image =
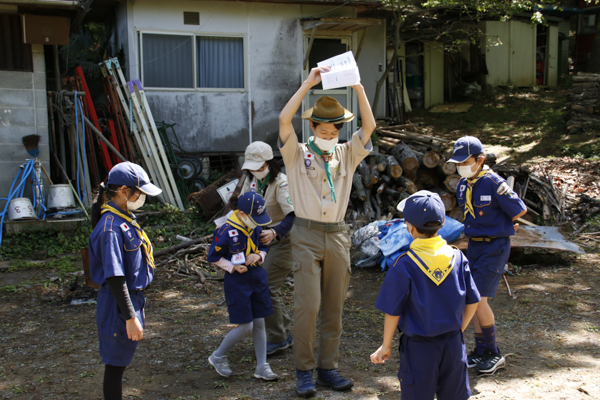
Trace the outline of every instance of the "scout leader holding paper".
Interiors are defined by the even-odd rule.
[[[294,354],[297,373],[297,395],[310,397],[316,393],[312,370],[317,369],[317,383],[331,387],[335,390],[347,390],[353,386],[353,382],[342,377],[337,370],[338,366],[340,338],[342,331],[342,311],[350,276],[350,260],[349,251],[351,244],[347,231],[349,227],[343,220],[349,200],[353,174],[358,164],[368,155],[372,148],[370,138],[376,124],[363,87],[360,83],[351,87],[357,92],[363,127],[354,133],[350,142],[337,145],[339,133],[343,123],[351,121],[355,116],[330,96],[323,96],[316,101],[313,107],[302,114],[302,119],[308,119],[314,135],[309,138],[308,143],[299,143],[292,124],[293,118],[309,90],[321,81],[320,73],[329,69],[318,67],[312,69],[308,77],[280,113],[279,147],[286,167],[296,218],[291,233],[294,279],[295,277],[294,332]],[[316,323],[321,303],[322,307],[319,357],[316,361],[313,353],[316,335]]]
[[[469,237],[467,255],[474,279],[481,296],[473,321],[476,348],[468,355],[468,368],[475,367],[478,372],[492,375],[496,370],[505,366],[505,360],[496,343],[495,317],[487,299],[495,297],[499,282],[510,254],[510,236],[514,235],[519,226],[513,222],[527,212],[525,204],[509,186],[505,180],[484,165],[485,157],[483,146],[477,138],[470,136],[464,136],[455,142],[452,158],[448,162],[456,163],[458,172],[463,178],[459,183],[456,191],[458,202],[464,213],[464,234]]]
[[[113,167],[110,171],[107,179],[100,187],[92,208],[92,223],[94,229],[89,239],[89,259],[91,278],[102,287],[98,291],[96,317],[98,331],[100,355],[105,366],[104,382],[103,386],[105,399],[113,400],[122,398],[122,377],[125,369],[132,361],[138,342],[144,335],[145,315],[144,311],[145,299],[143,290],[150,284],[154,275],[153,249],[151,243],[131,212],[144,204],[146,195],[156,196],[163,191],[151,183],[145,171],[139,165],[129,162],[123,162]]]
[[[292,347],[293,341],[291,334],[292,320],[285,310],[281,292],[286,279],[291,271],[292,259],[290,232],[295,216],[286,175],[280,172],[280,166],[274,158],[271,146],[261,141],[257,141],[250,144],[245,150],[245,161],[241,169],[249,170],[253,177],[245,182],[241,193],[250,191],[255,192],[264,197],[266,204],[266,211],[272,221],[263,229],[260,238],[260,243],[270,246],[263,267],[266,271],[273,309],[273,315],[266,317],[265,322],[267,337],[267,355]]]

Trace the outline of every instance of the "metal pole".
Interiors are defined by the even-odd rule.
[[[127,160],[104,136],[94,125],[85,115],[84,117],[85,123],[90,127],[91,131],[95,133],[99,138],[102,142],[104,142],[109,149],[123,162],[127,161]]]

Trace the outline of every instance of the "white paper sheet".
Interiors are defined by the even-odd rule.
[[[351,86],[360,83],[360,74],[355,60],[352,51],[348,51],[348,52],[338,55],[326,60],[316,63],[320,67],[331,66],[331,71],[321,73],[323,89],[330,89]]]

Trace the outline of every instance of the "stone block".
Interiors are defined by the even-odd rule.
[[[41,90],[45,92],[46,90],[46,74],[41,72],[35,72],[33,75],[34,89],[37,90]]]
[[[14,126],[27,126],[34,127],[35,125],[34,108],[0,108],[0,132],[4,129],[10,129]]]
[[[34,72],[46,73],[45,72],[45,61],[43,52],[41,53],[33,53],[33,68]]]
[[[29,90],[24,90],[11,89],[0,91],[0,108],[21,108],[34,107],[34,97],[33,91]]]
[[[33,75],[31,72],[13,71],[0,71],[0,93],[2,89],[33,89]]]

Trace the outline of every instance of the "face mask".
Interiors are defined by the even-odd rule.
[[[267,166],[264,171],[256,172],[250,172],[259,180],[263,180],[269,173],[269,167]]]
[[[242,220],[242,222],[246,225],[249,230],[252,230],[256,228],[258,226],[248,217],[244,217]]]
[[[145,202],[146,196],[145,194],[141,193],[138,198],[135,202],[130,202],[127,198],[127,209],[133,211],[138,209],[143,206]]]
[[[339,137],[329,140],[325,140],[320,138],[315,135],[314,139],[314,143],[318,146],[317,147],[323,151],[327,152],[335,146],[338,142]]]
[[[465,178],[468,179],[474,176],[477,172],[477,167],[475,171],[472,171],[472,167],[473,167],[477,164],[472,164],[468,166],[457,166],[457,171],[460,176]]]

